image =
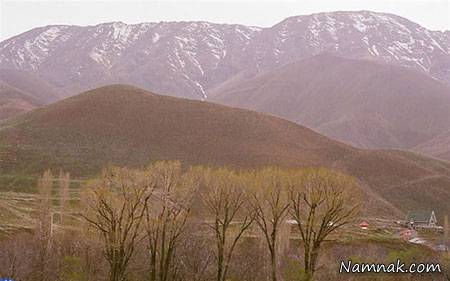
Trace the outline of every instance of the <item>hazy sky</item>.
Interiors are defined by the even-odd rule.
[[[270,26],[289,16],[339,10],[370,10],[397,14],[405,17],[433,30],[450,30],[450,0],[341,0],[255,1],[187,1],[131,1],[123,0],[119,1],[65,0],[56,1],[22,0],[0,0],[0,41],[33,28],[51,24],[61,24],[94,25],[102,22],[121,21],[128,23],[170,21],[193,20],[202,20],[221,23],[236,23],[259,26]]]

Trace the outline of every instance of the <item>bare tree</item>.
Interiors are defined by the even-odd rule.
[[[31,235],[27,233],[20,233],[6,239],[1,239],[0,244],[0,248],[2,253],[0,256],[0,276],[17,281],[25,281],[30,279],[33,268],[34,257],[35,255],[34,248],[31,243],[36,242]]]
[[[212,230],[216,247],[217,270],[216,281],[227,281],[227,276],[234,249],[244,234],[249,228],[254,221],[255,215],[250,212],[246,205],[248,198],[243,181],[238,175],[226,169],[214,170],[204,170],[204,182],[206,189],[202,191],[203,199],[207,213],[207,226]]]
[[[105,256],[109,264],[109,281],[125,281],[127,268],[134,253],[141,231],[141,225],[144,218],[145,209],[150,197],[154,185],[151,179],[142,172],[133,171],[126,169],[112,168],[104,171],[101,179],[94,182],[88,191],[90,193],[85,197],[87,206],[86,212],[82,214],[83,218],[91,224],[100,234]]]
[[[304,259],[306,279],[312,281],[317,265],[317,261],[322,243],[331,234],[352,221],[357,214],[359,207],[359,190],[353,179],[347,176],[327,170],[322,169],[320,170],[311,170],[300,173],[294,177],[290,190],[290,202],[291,200],[290,214],[295,221],[303,243],[304,249]]]
[[[179,258],[178,262],[180,265],[180,280],[191,281],[203,281],[210,280],[210,269],[214,262],[214,253],[208,240],[204,238],[203,233],[198,233],[198,231],[202,226],[202,221],[197,223],[190,222],[187,226],[187,229],[184,234],[183,242],[178,252]]]
[[[278,169],[274,168],[269,168],[250,174],[249,177],[250,183],[253,187],[251,199],[250,201],[256,215],[256,224],[262,233],[270,256],[271,280],[275,281],[279,279],[278,272],[278,268],[279,264],[278,257],[282,249],[280,243],[280,229],[286,225],[285,219],[288,214],[289,202],[287,195],[288,182],[285,173]],[[289,241],[289,237],[284,237],[285,241]],[[289,232],[285,235],[289,236]]]
[[[52,202],[51,197],[53,185],[53,177],[50,171],[48,169],[38,181],[38,199],[37,222],[34,233],[37,249],[37,253],[35,256],[35,279],[39,281],[45,281],[48,277],[48,268],[52,243],[52,227],[51,222],[52,218],[51,209]]]
[[[71,174],[60,171],[60,174],[58,179],[59,183],[60,206],[60,215],[61,219],[60,223],[63,227],[64,226],[66,219],[69,206],[70,202],[70,175]]]
[[[150,281],[162,281],[175,280],[178,273],[174,259],[176,251],[183,234],[190,211],[191,203],[196,183],[189,176],[189,174],[182,172],[181,162],[173,161],[171,162],[158,162],[150,166],[147,172],[154,176],[155,188],[152,198],[152,204],[148,204],[145,213],[146,223],[147,243],[150,256]]]

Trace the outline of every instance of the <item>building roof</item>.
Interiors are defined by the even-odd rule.
[[[401,236],[405,236],[406,234],[408,236],[412,234],[412,230],[408,229],[404,229],[406,230],[402,230],[400,233]]]
[[[409,222],[411,221],[416,222],[429,222],[434,212],[435,211],[412,211],[407,214],[406,220]]]
[[[366,221],[362,221],[359,225],[361,227],[368,227],[369,225],[370,224]]]

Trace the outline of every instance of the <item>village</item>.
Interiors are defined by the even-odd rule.
[[[448,237],[448,218],[444,217],[444,222],[438,222],[434,209],[429,211],[410,211],[403,220],[398,220],[375,218],[369,218],[361,221],[358,225],[361,234],[365,233],[370,234],[378,233],[379,234],[392,235],[393,237],[401,239],[409,243],[418,244],[428,247],[436,251],[445,252],[449,250],[450,245]]]

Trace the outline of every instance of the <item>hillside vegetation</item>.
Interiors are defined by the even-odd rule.
[[[1,172],[13,178],[17,175],[38,175],[48,168],[67,171],[75,177],[94,176],[105,166],[114,165],[136,167],[144,166],[155,160],[177,159],[186,164],[223,165],[239,168],[249,168],[273,165],[288,167],[323,166],[340,170],[356,177],[366,194],[364,206],[369,213],[390,216],[399,216],[411,209],[435,209],[439,216],[450,213],[450,208],[447,203],[450,197],[445,190],[450,183],[450,164],[405,152],[359,150],[324,137],[311,130],[291,122],[264,114],[202,102],[161,96],[130,86],[115,85],[96,89],[31,112],[9,121],[0,128]]]
[[[151,160],[166,159],[179,159],[186,163],[248,167],[270,165],[293,166],[316,166],[329,165],[354,149],[326,138],[308,129],[278,118],[245,110],[235,109],[203,102],[160,96],[129,86],[109,86],[87,92],[35,111],[10,121],[1,128],[0,137],[10,160],[2,163],[2,170],[12,172],[40,173],[47,167],[65,169],[76,175],[85,175],[94,174],[107,164],[139,166],[148,164]]]

